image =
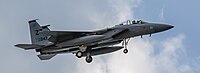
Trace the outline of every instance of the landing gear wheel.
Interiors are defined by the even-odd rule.
[[[84,55],[83,54],[81,51],[78,51],[76,54],[77,57],[80,58]]]
[[[128,53],[128,49],[124,49],[123,51],[126,55]]]
[[[93,59],[92,56],[87,56],[85,60],[86,60],[87,63],[91,63]]]

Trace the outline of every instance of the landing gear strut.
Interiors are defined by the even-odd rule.
[[[127,46],[130,39],[131,38],[126,38],[128,39],[123,39],[122,46],[126,47],[125,48],[123,51],[126,55],[128,52]]]

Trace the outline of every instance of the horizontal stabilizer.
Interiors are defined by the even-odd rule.
[[[48,60],[55,56],[57,54],[43,54],[41,55],[37,55],[40,59],[41,60]]]
[[[32,44],[18,44],[14,46],[17,47],[22,48],[26,50],[34,49],[38,49],[44,46],[40,45]]]

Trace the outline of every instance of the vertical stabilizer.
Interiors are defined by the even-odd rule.
[[[48,44],[49,40],[48,42],[48,36],[44,36],[40,34],[39,33],[39,32],[46,31],[50,31],[48,27],[45,27],[45,28],[39,25],[36,20],[32,20],[28,22],[30,27],[31,40],[32,44],[44,45]]]

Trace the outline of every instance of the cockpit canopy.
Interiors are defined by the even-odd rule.
[[[126,21],[125,21],[118,25],[124,25],[137,24],[142,24],[147,23],[141,20],[134,20],[132,21],[128,20]]]

